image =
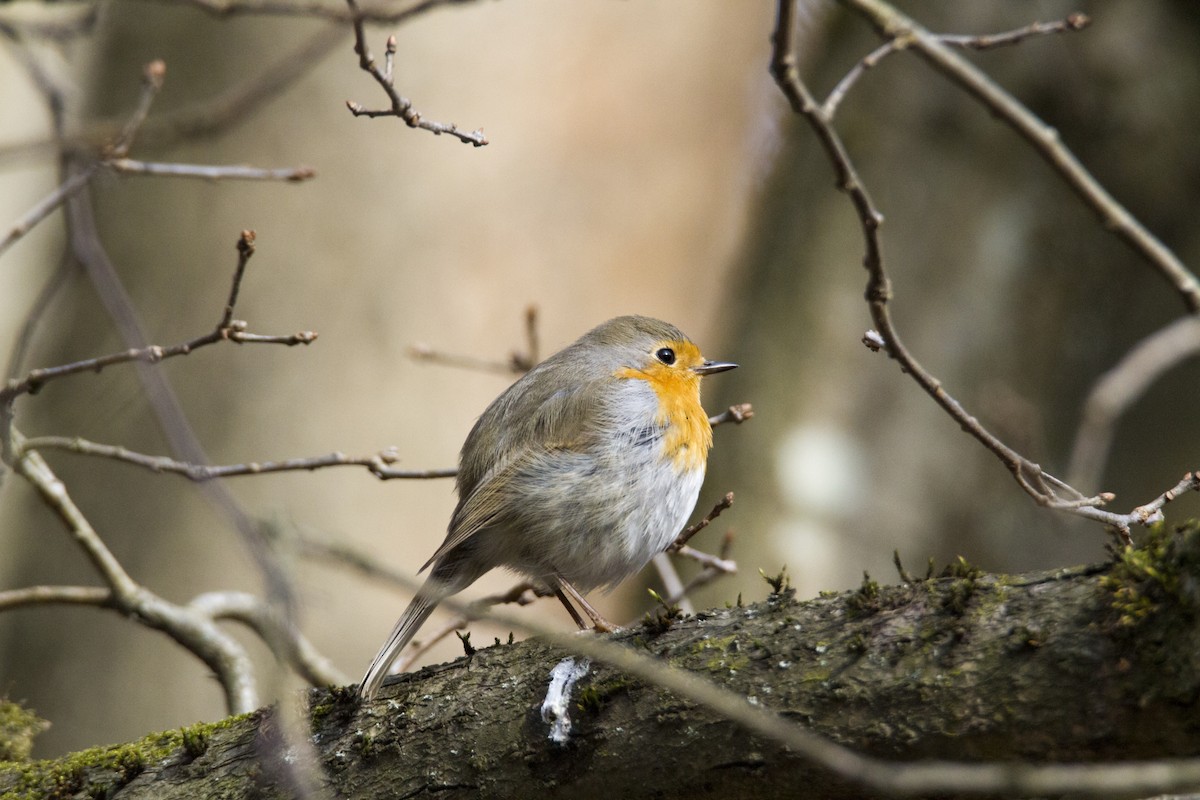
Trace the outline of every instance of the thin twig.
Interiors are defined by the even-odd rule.
[[[525,319],[526,349],[524,353],[513,353],[511,360],[514,370],[519,369],[524,372],[531,370],[540,362],[539,351],[540,351],[538,325],[538,310],[536,306],[531,305],[526,308]]]
[[[1083,13],[1075,12],[1060,20],[1047,23],[1036,22],[1007,32],[983,35],[939,35],[938,39],[947,45],[976,50],[984,50],[1001,47],[1016,45],[1033,36],[1061,34],[1080,31],[1087,27],[1091,22],[1090,18]]]
[[[320,2],[289,0],[156,0],[171,4],[191,6],[218,17],[226,17],[236,15],[263,15],[316,18],[344,22],[358,18],[375,23],[401,24],[438,7],[467,4],[476,0],[426,0],[398,8],[393,8],[386,4],[354,11]]]
[[[332,662],[317,650],[309,639],[293,625],[284,620],[260,598],[247,592],[232,591],[202,593],[191,600],[187,606],[215,620],[232,620],[242,623],[254,631],[265,642],[274,645],[282,644],[285,652],[277,654],[294,669],[298,675],[311,685],[316,687],[347,684],[350,680]]]
[[[1176,289],[1190,312],[1200,314],[1200,282],[1175,254],[1147,229],[1099,183],[1062,142],[1057,131],[1045,123],[976,67],[913,20],[882,0],[838,0],[843,4],[867,18],[884,38],[904,42],[906,49],[912,50],[982,103],[993,114],[1027,140],[1038,154],[1057,171],[1071,189],[1100,219],[1106,229],[1111,231],[1133,248]],[[794,73],[794,56],[791,65]]]
[[[427,130],[437,135],[447,134],[476,147],[486,146],[488,142],[481,129],[469,132],[460,131],[454,123],[446,124],[424,119],[422,115],[413,108],[412,102],[398,93],[394,86],[390,66],[387,73],[381,72],[367,46],[364,28],[365,17],[355,0],[346,0],[353,23],[355,38],[355,51],[358,55],[360,68],[370,74],[384,91],[390,101],[390,108],[385,110],[370,110],[353,101],[347,101],[346,105],[353,115],[370,117],[395,116],[403,120],[409,127]],[[389,62],[394,51],[394,39],[389,39]]]
[[[728,492],[715,504],[705,517],[684,529],[667,549],[666,552],[679,552],[691,538],[705,528],[725,510],[731,507],[734,501],[734,492]]]
[[[407,354],[412,359],[451,367],[476,371],[513,375],[524,374],[527,370],[513,358],[505,362],[492,360],[465,355],[446,353],[436,350],[424,343],[415,343],[408,348]]]
[[[454,618],[434,630],[418,641],[414,641],[408,651],[397,658],[391,669],[392,673],[406,672],[412,665],[440,642],[452,633],[465,627],[472,622],[488,616],[491,608],[500,605],[512,604],[518,606],[526,606],[545,596],[551,596],[552,592],[544,587],[538,587],[529,582],[520,582],[505,592],[485,596],[472,601]]]
[[[840,104],[853,86],[867,71],[873,68],[887,56],[897,51],[899,47],[895,41],[889,40],[878,47],[854,65],[830,92],[822,106],[822,113],[832,121]]]
[[[941,386],[941,382],[923,368],[905,347],[892,320],[888,304],[891,298],[891,283],[885,267],[879,235],[882,218],[857,174],[843,143],[829,120],[799,77],[795,52],[795,6],[793,0],[779,0],[776,27],[772,37],[773,48],[771,72],[794,111],[807,120],[823,146],[836,174],[836,186],[849,196],[859,218],[865,245],[864,265],[869,273],[866,297],[876,329],[875,336],[864,340],[871,349],[877,350],[881,340],[883,349],[967,432],[998,457],[1021,487],[1040,505],[1113,524],[1125,539],[1129,538],[1128,526],[1120,523],[1122,516],[1103,511],[1098,507],[1112,498],[1106,492],[1090,498],[1042,470],[1040,466],[1018,453],[989,431]],[[899,28],[888,27],[882,32],[895,40],[907,35],[917,36],[913,24],[906,20]],[[854,5],[888,8],[875,0],[843,0]],[[1016,101],[1004,95],[1013,104],[1019,106]],[[947,49],[934,42],[943,52]]]
[[[114,606],[114,595],[113,590],[99,587],[69,586],[50,586],[40,585],[5,591],[0,591],[0,611],[30,606],[59,604],[72,605],[84,605],[104,607]]]
[[[98,164],[92,164],[71,176],[31,209],[11,227],[8,233],[0,243],[0,254],[22,237],[72,196],[86,186],[96,172]]]
[[[250,119],[268,104],[268,100],[277,96],[322,63],[325,56],[345,41],[344,26],[331,23],[300,45],[239,83],[211,98],[157,115],[144,124],[137,138],[143,144],[162,148],[180,142],[218,135]],[[121,125],[109,119],[88,124],[78,133],[0,145],[0,163],[24,163],[33,158],[64,152],[91,157],[99,152],[104,143],[114,138]]]
[[[149,345],[54,367],[34,369],[20,379],[10,379],[5,387],[0,390],[0,405],[10,404],[14,398],[22,394],[34,394],[50,381],[85,372],[99,372],[110,366],[132,362],[153,364],[172,357],[187,355],[199,348],[225,341],[241,343],[278,343],[288,345],[309,344],[317,338],[316,332],[307,331],[285,336],[265,336],[245,333],[245,322],[231,319],[233,309],[248,255],[241,250],[243,243],[253,240],[253,231],[244,231],[239,241],[239,266],[222,321],[212,332],[172,346]]]
[[[1072,484],[1087,486],[1096,484],[1102,475],[1114,434],[1116,423],[1135,402],[1164,374],[1185,360],[1200,354],[1200,318],[1189,316],[1179,319],[1139,341],[1119,362],[1099,378],[1090,390],[1084,404],[1069,463],[1068,478]]]
[[[126,156],[149,113],[150,108],[162,87],[165,79],[166,65],[162,60],[154,60],[143,67],[143,86],[137,106],[126,122],[119,136],[109,149],[109,157],[118,159]]]
[[[749,403],[741,403],[730,406],[725,412],[709,417],[710,426],[715,427],[726,423],[740,424],[754,417],[753,406]]]
[[[410,358],[462,369],[485,372],[521,375],[531,370],[539,361],[540,349],[538,327],[538,312],[536,306],[531,305],[526,308],[524,316],[526,344],[525,352],[513,351],[505,362],[465,355],[441,352],[424,343],[415,343],[409,347],[408,354]]]
[[[290,471],[313,471],[324,468],[346,466],[363,467],[381,479],[437,479],[455,477],[458,469],[402,470],[389,466],[399,459],[396,449],[388,449],[370,456],[354,457],[337,452],[319,456],[225,465],[194,464],[166,457],[135,452],[120,446],[97,443],[79,437],[43,436],[26,439],[21,447],[26,450],[61,450],[78,454],[111,459],[139,466],[157,473],[179,474],[197,483],[222,478],[258,475]]]
[[[68,494],[65,486],[36,451],[22,451],[23,436],[15,430],[11,432],[17,458],[10,466],[33,487],[43,501],[59,519],[111,590],[111,597],[107,606],[165,633],[199,658],[215,672],[225,692],[227,708],[231,714],[248,712],[259,705],[251,661],[243,646],[223,632],[211,619],[165,600],[137,582],[127,573]]]
[[[734,536],[732,531],[727,531],[722,538],[721,545],[716,556],[702,553],[688,546],[682,547],[679,555],[694,558],[704,567],[686,583],[678,595],[670,595],[665,602],[668,606],[678,604],[693,591],[723,576],[737,573],[737,563],[730,558]]]
[[[242,165],[204,165],[177,163],[149,162],[125,158],[119,158],[105,161],[104,165],[123,175],[141,175],[148,176],[198,178],[211,181],[230,180],[254,180],[300,182],[316,177],[316,171],[309,167],[279,168],[275,169],[251,167]]]

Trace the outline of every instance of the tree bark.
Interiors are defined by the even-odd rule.
[[[844,745],[887,758],[1098,762],[1186,756],[1200,752],[1200,641],[1195,624],[1200,598],[1200,527],[1157,531],[1143,549],[1123,551],[1112,563],[1017,576],[986,575],[960,562],[941,577],[882,587],[867,578],[858,590],[798,602],[786,588],[756,604],[709,611],[673,623],[664,631],[644,625],[613,637],[627,647],[703,676]],[[613,798],[864,797],[864,791],[702,707],[598,663],[575,686],[569,707],[573,727],[565,744],[553,743],[540,712],[553,666],[569,654],[535,639],[513,645],[488,647],[456,661],[399,677],[371,704],[360,706],[352,688],[311,691],[309,698],[313,739],[329,789],[336,797],[530,797]],[[57,788],[58,796],[84,795],[129,799],[284,796],[270,766],[271,714],[265,711],[120,748],[0,770],[0,794]]]

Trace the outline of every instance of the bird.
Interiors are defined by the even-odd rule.
[[[614,629],[586,602],[585,592],[612,587],[637,572],[672,543],[695,508],[713,439],[711,426],[700,402],[701,377],[736,368],[737,364],[706,360],[697,345],[675,326],[651,317],[630,315],[606,321],[530,370],[494,400],[474,424],[461,449],[456,485],[458,498],[445,539],[421,569],[431,571],[369,666],[358,690],[362,699],[374,699],[396,657],[442,600],[463,590],[488,571],[501,566],[530,578],[555,594],[581,629],[587,627],[569,600],[574,600],[600,631]]]

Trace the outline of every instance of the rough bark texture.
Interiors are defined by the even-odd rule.
[[[1200,753],[1200,643],[1195,623],[1200,594],[1200,529],[1159,532],[1144,549],[1128,551],[1111,564],[1019,576],[984,575],[961,563],[946,577],[884,588],[868,580],[856,591],[799,602],[784,590],[755,605],[705,612],[657,632],[645,627],[616,637],[627,645],[711,679],[851,747],[894,758],[1101,760],[1155,758]],[[604,797],[862,797],[865,793],[698,706],[599,664],[578,684],[572,697],[573,730],[566,745],[552,743],[539,712],[551,669],[565,654],[539,641],[483,649],[469,657],[398,678],[376,703],[361,708],[349,688],[310,693],[313,737],[331,790],[339,797]],[[151,798],[283,796],[263,755],[272,728],[267,711],[219,723],[156,736],[137,744],[0,770],[0,791],[67,797]]]

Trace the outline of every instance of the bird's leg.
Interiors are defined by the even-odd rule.
[[[607,633],[616,631],[620,628],[606,620],[583,596],[571,583],[557,575],[556,595],[567,606],[580,628],[585,628],[577,614],[571,607],[564,594],[569,595],[591,619],[595,630]]]
[[[586,624],[572,605],[563,591],[559,586],[555,586],[554,590],[554,594],[559,600],[580,629],[583,630],[587,628]]]

